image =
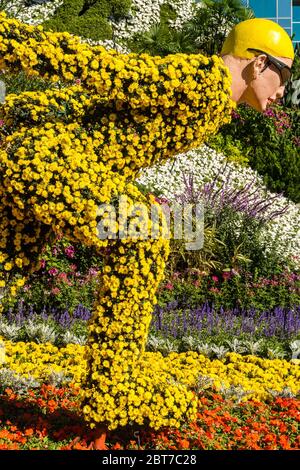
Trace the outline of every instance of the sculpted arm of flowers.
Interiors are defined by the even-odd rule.
[[[8,19],[2,11],[0,15],[0,34],[1,68],[13,70],[22,68],[26,72],[55,81],[59,79],[66,81],[80,79],[84,86],[94,92],[98,92],[102,98],[124,102],[129,102],[132,108],[144,108],[150,106],[162,106],[169,108],[180,102],[180,97],[175,94],[182,94],[185,99],[196,106],[201,102],[201,97],[205,95],[205,78],[213,79],[215,83],[211,90],[218,91],[218,83],[225,77],[224,84],[228,85],[229,79],[228,71],[220,59],[214,56],[213,60],[197,54],[193,55],[179,54],[173,55],[163,58],[150,56],[146,54],[119,54],[113,50],[108,51],[101,46],[92,47],[80,42],[80,38],[67,33],[55,33],[43,31],[41,26],[36,27],[23,24],[15,19]],[[228,96],[222,96],[222,102],[228,100]]]
[[[79,79],[85,90],[92,94],[98,93],[101,108],[107,115],[107,106],[119,115],[130,112],[129,120],[134,133],[142,137],[145,132],[149,134],[149,129],[145,129],[144,124],[155,121],[153,132],[161,131],[155,136],[159,146],[170,148],[174,143],[174,151],[180,151],[200,145],[209,134],[215,132],[221,124],[229,121],[233,104],[230,98],[230,75],[221,58],[215,56],[208,58],[199,54],[191,55],[181,54],[171,55],[164,58],[133,54],[118,54],[114,51],[107,51],[102,47],[94,47],[80,43],[80,39],[67,33],[56,33],[44,32],[41,27],[25,25],[14,19],[9,19],[2,13],[0,17],[0,50],[1,56],[0,67],[9,70],[23,70],[30,74],[35,74],[53,81],[60,79],[66,82]]]
[[[222,59],[216,56],[209,58],[199,55],[176,54],[164,58],[133,54],[124,55],[98,47],[81,44],[79,38],[66,33],[55,33],[43,32],[41,28],[22,24],[1,14],[0,35],[3,39],[0,45],[2,67],[11,70],[24,70],[52,80],[61,79],[65,81],[81,78],[81,85],[43,92],[23,93],[17,96],[8,95],[1,117],[13,131],[23,125],[29,127],[62,121],[67,124],[75,121],[86,128],[92,127],[102,155],[102,160],[114,171],[122,172],[132,179],[134,171],[200,145],[211,134],[216,132],[220,125],[229,122],[234,104],[230,98],[230,74]]]
[[[194,115],[194,110],[199,107],[201,114],[208,104],[215,114],[212,120],[222,113],[225,119],[229,109],[229,88],[232,77],[231,89],[233,101],[239,104],[244,102],[262,112],[270,104],[283,96],[285,84],[290,75],[290,70],[294,57],[293,45],[287,33],[278,25],[272,21],[261,19],[247,20],[234,27],[224,44],[222,51],[223,60],[215,56],[208,58],[199,55],[176,54],[163,58],[151,57],[146,54],[119,54],[114,51],[107,51],[101,46],[91,47],[86,44],[81,44],[79,38],[68,33],[53,33],[43,31],[41,26],[36,27],[23,24],[17,20],[6,18],[5,13],[0,13],[0,36],[1,68],[24,70],[52,80],[62,79],[68,81],[80,78],[86,87],[99,93],[101,97],[115,102],[117,110],[123,108],[125,103],[129,103],[130,108],[143,110],[148,107],[176,108],[187,119],[191,116],[196,123],[199,116]],[[180,109],[179,104],[185,104],[184,108]],[[214,132],[220,123],[216,123]]]

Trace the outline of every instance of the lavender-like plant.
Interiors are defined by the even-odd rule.
[[[269,222],[279,216],[284,214],[288,209],[288,204],[279,210],[272,210],[273,204],[282,198],[282,194],[267,195],[264,197],[257,192],[257,186],[255,178],[243,187],[238,189],[234,189],[234,182],[231,174],[231,170],[227,171],[227,163],[215,177],[213,181],[205,184],[199,188],[195,187],[194,177],[193,173],[183,174],[185,189],[183,193],[177,195],[175,199],[182,204],[194,204],[202,202],[206,208],[210,209],[218,216],[224,209],[229,207],[239,213],[243,213],[250,217],[265,223]],[[221,184],[219,181],[219,175],[221,172],[227,176]]]
[[[222,307],[217,310],[207,302],[194,309],[172,310],[168,304],[164,307],[155,306],[151,326],[151,330],[164,336],[176,338],[181,338],[186,337],[192,334],[198,334],[204,332],[213,335],[229,332],[233,335],[238,336],[247,333],[253,336],[261,334],[266,337],[276,337],[284,339],[290,338],[300,332],[300,306],[296,306],[289,308],[276,307],[275,309],[259,312],[253,308],[247,309],[234,308],[230,310],[226,310]]]

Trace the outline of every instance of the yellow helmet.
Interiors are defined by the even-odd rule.
[[[231,54],[237,57],[252,59],[255,55],[253,52],[249,52],[248,48],[258,49],[276,57],[288,58],[293,60],[295,54],[292,42],[286,31],[279,25],[271,20],[256,18],[244,21],[238,24],[232,29],[224,43],[221,54]]]

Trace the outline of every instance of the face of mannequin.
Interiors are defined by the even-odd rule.
[[[282,82],[280,72],[274,64],[269,64],[267,68],[263,70],[267,61],[267,57],[264,55],[259,55],[252,60],[245,68],[242,75],[245,80],[246,87],[240,98],[239,103],[243,102],[248,104],[259,112],[263,112],[274,102],[283,97],[285,89],[285,85]],[[277,57],[280,61],[291,67],[293,62],[291,59]]]

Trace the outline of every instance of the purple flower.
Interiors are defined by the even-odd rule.
[[[229,330],[234,335],[240,335],[243,333],[247,333],[253,336],[263,334],[269,337],[274,336],[285,339],[290,338],[299,333],[300,329],[300,307],[287,308],[277,307],[271,310],[261,312],[252,307],[251,309],[236,308],[228,310],[223,307],[217,309],[212,305],[206,302],[196,309],[182,310],[171,302],[163,307],[156,306],[154,309],[151,327],[164,336],[169,336],[173,334],[174,337],[183,336],[186,332],[198,334],[203,332],[207,333],[221,334]]]
[[[69,247],[65,248],[65,254],[70,258],[74,258],[75,252],[75,251],[74,247],[70,245]]]
[[[298,137],[294,137],[294,139],[293,140],[295,145],[299,147],[300,147],[300,138]]]
[[[270,210],[275,201],[280,199],[282,195],[278,194],[270,195],[264,197],[257,194],[256,180],[254,179],[243,187],[239,189],[234,188],[235,184],[230,172],[227,171],[227,165],[224,165],[213,181],[208,183],[196,190],[195,187],[193,174],[183,175],[185,189],[183,193],[176,195],[176,199],[181,204],[196,204],[199,202],[204,203],[205,207],[210,208],[217,216],[221,214],[224,209],[230,208],[251,218],[265,223],[272,220],[280,215],[284,214],[288,209],[288,204],[279,210],[275,211]],[[221,172],[226,176],[225,181],[218,185],[218,177]]]
[[[57,275],[59,271],[57,270],[59,269],[52,267],[54,268],[49,269],[48,272],[50,275],[55,276]]]
[[[222,274],[223,279],[225,280],[229,280],[231,277],[231,272],[226,271],[225,270]]]
[[[232,113],[232,118],[235,119],[240,119],[241,117],[239,113],[237,111],[233,110]]]
[[[89,270],[89,274],[92,276],[96,276],[97,275],[99,271],[98,270],[94,268],[90,268]]]
[[[264,115],[266,115],[268,117],[273,117],[271,118],[275,117],[275,113],[273,109],[272,108],[268,108],[264,113]]]

